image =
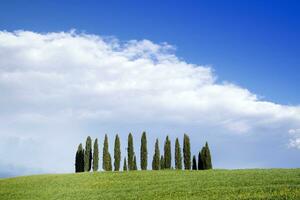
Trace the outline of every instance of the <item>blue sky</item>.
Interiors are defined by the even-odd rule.
[[[122,40],[139,39],[148,39],[157,43],[167,42],[177,47],[177,55],[192,63],[208,65],[212,65],[221,81],[230,81],[245,87],[269,100],[286,104],[299,104],[299,97],[298,86],[300,82],[300,60],[298,56],[300,52],[300,38],[299,13],[300,5],[299,1],[183,1],[174,3],[173,1],[103,1],[32,1],[28,2],[12,1],[1,1],[0,24],[0,30],[14,30],[21,29],[41,32],[64,31],[74,28],[80,31],[107,36],[113,35]]]
[[[139,136],[146,129],[149,139],[149,159],[151,160],[155,138],[159,137],[161,146],[167,133],[174,143],[176,137],[182,138],[185,132],[191,136],[194,155],[205,141],[209,141],[213,155],[214,167],[220,168],[299,167],[300,131],[300,103],[299,99],[300,69],[300,38],[299,13],[300,5],[299,1],[183,1],[179,2],[169,1],[105,1],[0,1],[0,106],[0,177],[41,173],[73,172],[74,153],[79,143],[84,141],[87,136],[98,137],[101,145],[106,132],[112,142],[115,133],[119,133],[123,145],[129,132],[134,132],[136,153],[139,149]],[[11,151],[11,144],[16,147]],[[45,158],[46,153],[51,156]]]

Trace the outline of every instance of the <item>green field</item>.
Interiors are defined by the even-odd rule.
[[[0,199],[8,200],[23,199],[28,199],[32,200],[39,199],[62,199],[79,200],[86,199],[90,200],[103,199],[185,199],[216,199],[220,200],[225,199],[295,199],[300,200],[300,169],[268,169],[262,170],[254,169],[252,170],[219,170],[197,171],[178,171],[174,170],[166,171],[149,171],[115,172],[84,173],[76,174],[40,175],[4,179],[0,179]]]

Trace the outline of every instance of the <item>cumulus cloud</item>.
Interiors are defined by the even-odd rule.
[[[80,128],[82,123],[96,122],[100,124],[133,124],[154,125],[158,123],[167,124],[174,124],[183,126],[214,127],[216,133],[245,135],[260,131],[263,135],[276,130],[287,133],[291,129],[300,125],[300,107],[282,105],[262,100],[246,89],[228,82],[220,84],[216,82],[216,77],[211,67],[192,64],[178,58],[175,54],[175,48],[167,43],[157,44],[148,40],[121,42],[114,38],[108,38],[95,35],[72,32],[37,33],[28,31],[19,31],[11,32],[1,31],[0,36],[0,86],[1,96],[0,125],[2,137],[27,137],[37,140],[42,138],[53,139],[57,138],[64,133],[66,140]],[[299,148],[299,138],[294,138],[290,146]],[[4,157],[5,162],[9,163],[13,160]],[[39,126],[48,128],[40,132]],[[54,160],[48,165],[57,165]],[[65,169],[64,164],[59,170]],[[44,147],[37,147],[38,151]]]

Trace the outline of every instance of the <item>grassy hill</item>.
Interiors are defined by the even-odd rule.
[[[73,200],[120,199],[209,199],[279,199],[300,200],[300,169],[267,169],[265,170],[220,170],[198,171],[145,171],[123,172],[110,172],[88,173],[72,174],[50,175],[39,175],[4,179],[0,179],[0,199],[10,200],[25,199],[35,200],[36,199],[68,199]]]

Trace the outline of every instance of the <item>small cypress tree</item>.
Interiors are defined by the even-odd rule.
[[[161,155],[160,162],[160,168],[161,170],[165,169],[165,161],[163,155]]]
[[[195,154],[193,157],[192,168],[193,170],[197,170],[197,164]]]
[[[182,159],[180,146],[178,138],[176,138],[175,147],[175,169],[179,169],[180,171],[182,168]]]
[[[160,157],[159,144],[158,139],[156,139],[155,146],[155,151],[153,156],[152,165],[152,170],[159,170],[160,166]]]
[[[99,160],[99,156],[98,143],[98,139],[96,138],[94,143],[93,158],[93,171],[98,171]]]
[[[127,150],[128,158],[128,168],[129,170],[133,170],[133,166],[135,165],[133,165],[134,155],[134,149],[133,142],[133,138],[131,133],[129,133],[128,138],[128,146]]]
[[[131,170],[137,170],[137,166],[136,157],[134,154],[133,165],[133,169]]]
[[[92,141],[90,136],[88,136],[86,141],[86,145],[84,159],[84,171],[86,171],[86,172],[91,170],[92,158]]]
[[[183,150],[184,160],[184,166],[185,170],[190,170],[191,168],[191,159],[190,144],[190,140],[187,134],[184,134]]]
[[[114,151],[114,171],[119,171],[120,169],[121,155],[120,144],[120,140],[118,135],[117,134],[115,138]]]
[[[203,170],[204,169],[202,156],[201,155],[201,150],[198,154],[198,170]]]
[[[111,157],[109,152],[108,139],[107,134],[105,134],[104,144],[103,149],[103,161],[102,166],[103,170],[107,171],[111,171],[112,169],[111,161]]]
[[[124,159],[123,167],[123,171],[127,171],[127,165],[126,156]]]
[[[171,167],[171,143],[168,136],[167,136],[165,141],[164,150],[164,168],[166,169],[170,169]]]
[[[141,139],[141,143],[140,156],[141,161],[140,162],[141,166],[141,170],[147,170],[147,155],[148,157],[147,148],[147,143],[146,132],[143,132]]]
[[[84,151],[82,147],[82,144],[80,143],[77,150],[76,154],[75,163],[75,171],[76,173],[80,172],[84,172]]]

